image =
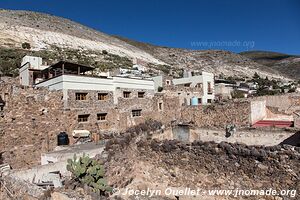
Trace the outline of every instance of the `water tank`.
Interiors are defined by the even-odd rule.
[[[193,106],[197,106],[198,104],[198,98],[196,97],[192,97],[191,100],[191,105]]]
[[[59,146],[63,145],[67,145],[69,144],[69,140],[68,135],[66,132],[60,132],[57,136],[57,145]]]

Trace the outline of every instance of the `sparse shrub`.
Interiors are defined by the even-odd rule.
[[[233,99],[234,98],[244,98],[245,97],[243,92],[241,91],[235,90],[231,93]]]
[[[26,42],[22,43],[22,48],[25,49],[31,49],[31,47],[30,43]]]
[[[106,192],[110,192],[111,188],[108,186],[106,181],[104,177],[105,171],[103,166],[96,160],[94,160],[84,155],[81,157],[77,158],[75,154],[73,159],[68,159],[67,170],[71,172],[74,176],[74,180],[86,185],[92,188],[94,192],[99,193],[103,195]]]
[[[105,55],[109,53],[105,50],[102,50],[102,54],[106,54]]]
[[[158,92],[162,92],[163,91],[163,87],[159,86],[158,88]]]

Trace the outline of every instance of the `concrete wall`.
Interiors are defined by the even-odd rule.
[[[10,174],[18,178],[25,181],[32,182],[34,181],[35,183],[45,181],[49,181],[49,179],[54,178],[56,177],[51,176],[51,173],[55,172],[59,172],[64,176],[70,176],[71,174],[68,170],[67,172],[66,165],[67,167],[66,161],[60,161],[62,162],[58,162],[45,165],[41,165],[34,167],[31,168],[27,170],[20,170],[14,171]]]
[[[260,145],[271,146],[280,144],[283,141],[291,136],[295,134],[295,132],[292,132],[280,130],[265,130],[267,129],[259,130],[237,130],[237,132],[233,135],[228,138],[225,137],[225,130],[200,129],[191,129],[191,134],[195,137],[190,139],[192,140],[211,141],[220,142],[224,141],[232,143],[243,143],[249,145]]]
[[[62,147],[60,145],[58,148],[57,146],[58,150],[50,152],[44,153],[42,153],[41,158],[41,165],[46,165],[50,163],[63,162],[66,164],[68,159],[73,159],[74,155],[78,156],[77,157],[77,158],[83,156],[83,154],[90,157],[90,158],[94,158],[97,154],[101,154],[104,150],[105,147],[104,144],[86,143],[87,144],[82,144],[70,146]]]
[[[203,90],[202,104],[208,104],[208,99],[211,99],[213,101],[215,97],[214,96],[214,75],[212,73],[202,72]],[[209,94],[208,91],[208,82],[212,83],[211,84],[212,94]]]
[[[29,62],[27,63],[30,63],[30,68],[35,69],[43,69],[41,68],[42,64],[42,58],[40,57],[29,56],[25,56],[22,58],[21,65],[22,67],[25,63]]]
[[[152,78],[154,82],[154,85],[155,91],[159,91],[158,90],[159,87],[163,87],[163,76],[161,75],[162,76],[157,76]]]
[[[265,100],[266,102],[266,106],[271,107],[277,108],[279,112],[281,112],[287,114],[292,114],[295,112],[300,111],[300,94],[298,93],[291,93],[289,94],[278,95],[270,96],[265,96],[254,98],[256,100]]]
[[[225,136],[225,129],[219,129],[197,128],[190,128],[188,137],[190,143],[196,140],[207,141],[213,141],[219,143],[223,141],[231,143],[242,143],[248,145],[261,145],[270,146],[277,145],[281,143],[292,136],[295,135],[295,131],[286,131],[278,129],[267,129],[269,130],[263,129],[262,130],[256,129],[237,129],[237,132],[233,135],[227,138]],[[178,131],[169,129],[162,133],[153,135],[153,138],[164,140],[181,139],[178,135]],[[184,136],[183,141],[186,141],[186,138]]]
[[[19,74],[20,84],[25,86],[29,86],[29,81],[30,83],[29,78],[30,74],[29,73],[29,68],[30,64],[28,63],[26,64],[24,64],[19,70]]]
[[[266,101],[264,100],[258,101],[260,100],[255,100],[257,101],[251,101],[250,105],[251,109],[251,113],[250,117],[251,123],[252,125],[258,121],[263,119],[267,116],[266,109]]]
[[[113,81],[114,89],[120,88],[137,89],[154,90],[154,82],[153,80],[141,79],[127,78],[117,77],[113,77]]]
[[[63,81],[65,77],[63,76],[60,76],[53,78],[47,81],[41,82],[35,85],[38,87],[48,87],[50,91],[51,90],[62,90],[64,88],[63,85]]]
[[[60,90],[64,89],[71,90],[97,90],[114,91],[118,88],[141,89],[154,90],[154,82],[151,80],[136,79],[119,77],[107,78],[92,77],[72,75],[64,75],[57,77],[37,84],[36,87],[49,87],[50,90]]]

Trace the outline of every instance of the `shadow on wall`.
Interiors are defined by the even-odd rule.
[[[300,131],[297,132],[293,135],[286,139],[282,142],[279,144],[285,144],[294,146],[299,147],[300,147]]]

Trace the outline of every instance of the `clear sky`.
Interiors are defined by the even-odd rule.
[[[300,0],[183,0],[80,0],[0,0],[0,8],[9,9],[19,9],[43,12],[67,18],[109,34],[119,35],[125,37],[136,40],[164,46],[194,49],[222,49],[237,52],[249,50],[267,50],[300,55]]]

